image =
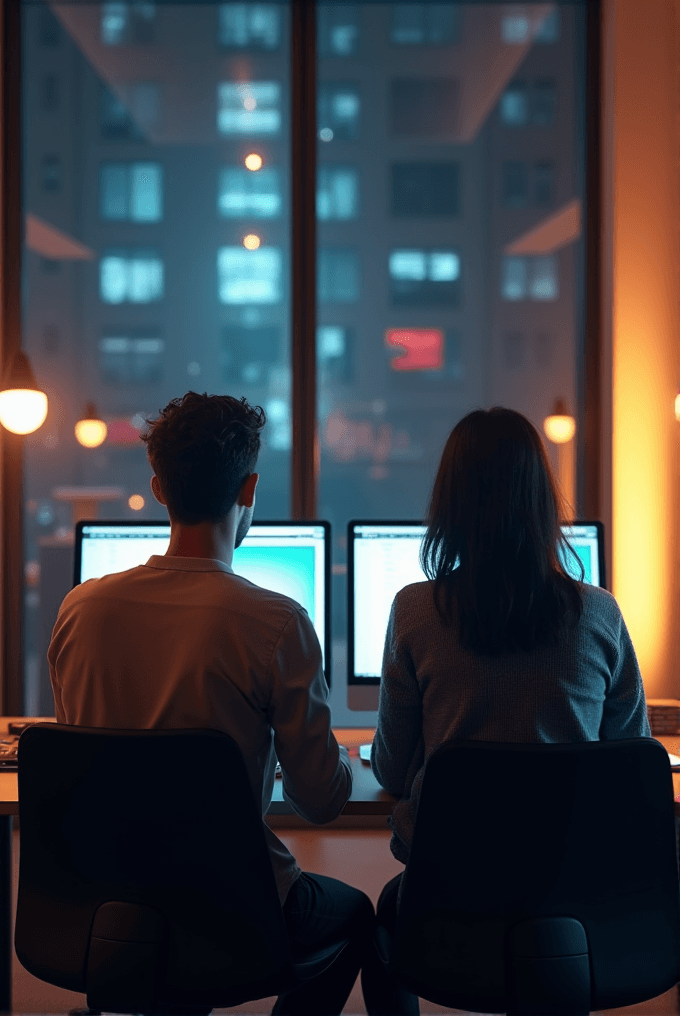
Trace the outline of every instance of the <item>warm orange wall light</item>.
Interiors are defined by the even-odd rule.
[[[674,49],[676,5],[665,0],[646,0],[644,24],[641,29],[639,0],[605,0],[603,14],[605,89],[603,139],[607,154],[604,192],[612,222],[603,253],[611,259],[612,290],[603,297],[612,301],[612,507],[613,591],[621,607],[637,653],[648,697],[675,697],[679,695],[678,642],[677,528],[680,521],[677,485],[678,437],[673,408],[678,372],[677,276],[679,204],[677,182],[677,55]]]

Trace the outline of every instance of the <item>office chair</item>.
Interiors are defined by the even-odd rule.
[[[327,970],[349,944],[344,938],[293,963],[261,818],[238,746],[227,734],[212,730],[107,730],[46,723],[30,727],[21,736],[18,753],[21,842],[15,947],[22,966],[42,980],[86,995],[89,1009],[127,1013],[158,1013],[170,1006],[205,1012],[284,992]]]
[[[649,737],[622,741],[569,744],[504,744],[476,741],[451,742],[436,749],[426,763],[409,860],[403,878],[400,906],[394,930],[378,926],[375,942],[380,958],[403,988],[440,1005],[457,1009],[528,1016],[584,1015],[591,1011],[631,1005],[659,995],[680,980],[680,903],[675,840],[672,776],[665,748]]]

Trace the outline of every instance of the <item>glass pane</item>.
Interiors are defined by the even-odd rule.
[[[539,428],[559,396],[575,412],[583,342],[584,251],[580,225],[584,192],[585,3],[462,3],[357,3],[343,6],[343,19],[357,26],[356,51],[339,60],[325,37],[319,56],[317,365],[320,454],[319,514],[333,524],[334,674],[346,671],[346,527],[349,519],[422,519],[444,442],[456,422],[473,408],[506,405],[525,413]],[[335,181],[351,170],[361,187],[356,215],[342,217]],[[334,96],[356,96],[357,131],[333,121]],[[327,34],[337,5],[319,0],[319,23]],[[334,681],[333,716],[339,723],[349,700]],[[370,723],[375,714],[349,711],[343,722]]]
[[[291,446],[289,300],[289,104],[289,11],[287,3],[148,2],[62,3],[22,0],[23,44],[24,203],[30,224],[24,254],[23,341],[50,402],[45,425],[25,440],[25,706],[29,713],[52,713],[52,701],[45,656],[58,606],[72,583],[73,530],[79,511],[105,519],[165,519],[167,511],[154,499],[149,486],[151,472],[139,434],[146,418],[188,390],[245,397],[268,412],[260,458],[256,513],[260,518],[289,519]],[[109,427],[106,441],[96,449],[79,446],[73,428],[90,400]],[[345,215],[353,200],[341,182],[332,192],[336,213]]]

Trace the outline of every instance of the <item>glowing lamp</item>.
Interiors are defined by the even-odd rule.
[[[562,399],[557,399],[554,406],[552,414],[545,418],[543,425],[545,433],[549,440],[556,444],[565,444],[573,439],[576,429],[576,422],[574,418],[567,413],[565,404]]]
[[[145,504],[145,500],[142,495],[136,494],[132,494],[128,500],[128,504],[130,508],[137,511],[142,509]]]
[[[251,250],[255,250],[259,248],[261,242],[260,237],[254,234],[247,234],[243,239],[243,245],[246,249]]]
[[[675,405],[674,407],[676,420],[680,421],[680,392],[675,399]]]
[[[98,417],[94,403],[89,402],[86,406],[84,416],[75,425],[75,434],[78,441],[82,446],[89,448],[97,447],[103,443],[107,435],[107,426],[105,422]]]
[[[4,428],[16,434],[24,435],[36,431],[43,423],[47,415],[48,403],[46,394],[39,390],[28,357],[23,351],[19,350],[14,355],[5,376],[0,394],[0,422]]]
[[[263,166],[263,158],[257,153],[249,153],[245,158],[244,163],[247,169],[251,171],[257,171]]]

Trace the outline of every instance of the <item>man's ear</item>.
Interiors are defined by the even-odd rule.
[[[255,492],[259,477],[259,473],[252,473],[247,477],[242,486],[238,499],[238,504],[242,506],[252,507],[255,497]]]
[[[158,478],[155,474],[150,478],[150,483],[151,489],[155,498],[161,505],[166,506],[166,502],[162,493]]]

